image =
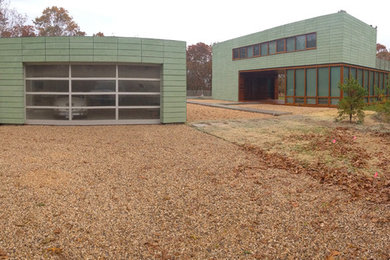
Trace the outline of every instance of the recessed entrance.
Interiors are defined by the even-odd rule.
[[[279,104],[284,103],[284,94],[285,90],[284,85],[285,76],[284,71],[270,70],[272,71],[264,71],[242,72],[239,73],[239,101],[260,101],[270,103],[277,103]]]

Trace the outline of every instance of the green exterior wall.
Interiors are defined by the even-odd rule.
[[[107,37],[30,37],[28,38],[0,38],[0,123],[7,124],[21,124],[25,123],[24,92],[24,63],[39,63],[43,62],[64,63],[75,63],[79,62],[94,63],[113,63],[162,64],[161,112],[160,110],[161,123],[181,123],[186,121],[186,43],[181,41],[135,38]]]
[[[213,46],[213,71],[212,94],[214,99],[221,99],[234,101],[238,101],[238,83],[239,71],[246,70],[250,70],[321,64],[343,63],[356,65],[373,68],[377,68],[376,55],[376,29],[368,25],[344,12],[337,13],[318,17],[284,25],[263,31],[218,43]],[[245,46],[297,35],[310,33],[317,32],[317,48],[312,50],[307,50],[239,60],[232,61],[232,49]]]

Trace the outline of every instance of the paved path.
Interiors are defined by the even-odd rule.
[[[207,106],[214,107],[229,109],[242,111],[258,113],[273,115],[273,116],[288,115],[292,114],[291,112],[287,112],[272,110],[267,110],[251,108],[238,107],[235,105],[245,104],[249,104],[245,102],[229,103],[221,103],[223,104],[217,103],[208,103],[196,101],[187,101],[187,103],[201,105]]]

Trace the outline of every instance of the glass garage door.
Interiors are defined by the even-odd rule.
[[[135,124],[160,123],[160,82],[161,66],[155,65],[90,65],[86,64],[54,65],[44,64],[46,65],[25,65],[26,123],[31,124],[62,124],[67,125],[86,124]]]

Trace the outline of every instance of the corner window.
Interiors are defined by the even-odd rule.
[[[233,59],[238,59],[239,57],[239,49],[233,49]]]

